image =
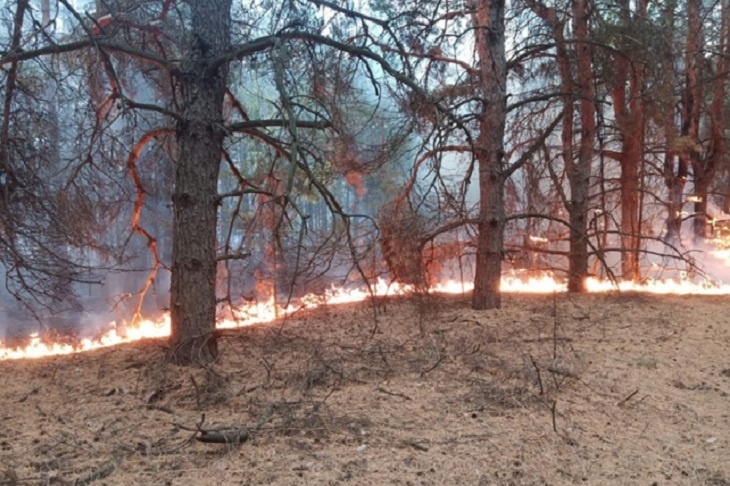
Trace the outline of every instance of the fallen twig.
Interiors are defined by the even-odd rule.
[[[546,370],[556,375],[559,375],[567,378],[578,379],[579,379],[579,376],[575,373],[569,370],[552,367],[547,367]]]
[[[36,387],[31,390],[22,396],[18,401],[18,403],[22,403],[26,401],[30,396],[35,394],[39,392],[40,388]]]
[[[404,440],[404,444],[405,444],[414,448],[417,450],[424,452],[428,452],[429,448],[421,444],[414,440]]]
[[[215,430],[200,430],[199,435],[195,436],[195,440],[205,443],[234,444],[239,444],[244,442],[249,439],[249,435],[248,431],[244,429],[234,428],[235,429]]]
[[[445,356],[441,349],[440,351],[439,349],[439,353],[437,361],[430,367],[427,369],[421,372],[421,377],[437,368],[439,365],[443,360]]]
[[[400,397],[405,399],[406,400],[412,400],[412,398],[408,396],[401,393],[397,392],[390,391],[382,387],[378,387],[377,390],[382,393],[384,393],[388,395]]]
[[[189,377],[192,384],[194,388],[196,395],[196,401],[197,409],[201,411],[201,401],[199,388],[197,383],[192,373]]]
[[[74,486],[82,486],[90,484],[96,480],[103,479],[107,477],[114,471],[116,467],[114,463],[110,461],[104,464],[88,475],[82,478],[77,479],[74,483]]]
[[[540,390],[540,395],[544,395],[544,389],[542,381],[541,372],[541,371],[537,363],[532,355],[529,355],[531,361],[536,371]]]
[[[639,389],[637,389],[631,393],[626,397],[617,403],[616,406],[621,406],[627,402],[636,395],[639,391]]]
[[[268,389],[271,385],[271,377],[273,366],[264,358],[258,361],[263,365],[266,370],[266,380],[263,386],[264,389]]]
[[[246,428],[237,426],[211,429],[203,429],[202,427],[205,420],[205,414],[202,414],[200,422],[196,423],[195,428],[188,427],[183,424],[175,422],[172,424],[180,429],[195,432],[187,442],[193,439],[205,443],[230,444],[239,444],[245,442],[250,438],[250,434]]]

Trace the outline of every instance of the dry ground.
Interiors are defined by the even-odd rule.
[[[209,369],[181,369],[163,364],[164,342],[152,341],[85,354],[34,361],[0,362],[0,484],[115,485],[564,485],[730,485],[730,297],[669,297],[627,294],[575,296],[506,296],[503,310],[479,313],[470,310],[465,299],[440,297],[389,300],[380,308],[376,326],[369,305],[332,306],[271,326],[252,327],[223,335],[221,361]],[[192,439],[200,429],[237,428],[251,437],[241,445],[207,444]]]

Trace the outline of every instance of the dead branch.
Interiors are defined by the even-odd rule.
[[[530,359],[536,371],[540,390],[540,395],[544,395],[544,389],[542,381],[541,372],[541,370],[536,361],[532,355],[529,355]]]
[[[112,461],[108,461],[98,468],[86,476],[78,479],[74,482],[74,486],[82,486],[90,484],[98,480],[103,479],[107,477],[116,469],[116,464]]]
[[[404,444],[412,447],[417,450],[424,452],[428,452],[429,448],[412,439],[408,439],[410,440],[404,440],[403,442]]]
[[[200,435],[195,436],[195,440],[205,443],[228,444],[239,444],[248,440],[250,436],[247,430],[243,429],[233,428],[234,429],[220,430],[199,430]]]
[[[200,391],[197,383],[192,373],[189,377],[192,384],[194,388],[196,395],[196,405],[198,410],[202,409],[201,408],[201,404]]]
[[[22,403],[26,401],[30,396],[36,394],[40,391],[40,387],[36,387],[31,390],[22,396],[18,401],[18,403]]]
[[[142,288],[138,293],[139,297],[133,316],[134,321],[141,319],[142,307],[148,291],[153,285],[157,276],[159,269],[166,268],[160,257],[156,238],[141,225],[140,221],[146,195],[146,191],[143,185],[138,170],[137,163],[144,147],[150,142],[161,136],[174,132],[171,127],[164,127],[146,132],[133,148],[130,153],[127,163],[127,167],[134,185],[136,192],[136,197],[131,221],[132,233],[136,233],[142,236],[146,240],[148,248],[153,259],[154,264]]]
[[[400,397],[406,400],[412,400],[412,398],[411,397],[401,393],[397,392],[390,391],[382,387],[378,387],[377,390],[382,393],[393,396]]]
[[[637,394],[638,394],[639,390],[638,387],[636,390],[631,393],[626,397],[617,403],[616,406],[621,406],[627,402]]]
[[[273,365],[268,362],[265,358],[262,358],[259,362],[263,365],[266,370],[266,380],[263,386],[266,389],[270,387],[271,385],[271,376],[273,368]]]
[[[421,372],[422,377],[426,374],[432,371],[437,368],[444,359],[445,355],[442,351],[444,350],[439,350],[438,357],[437,361],[430,367],[427,369]]]
[[[552,367],[548,367],[545,369],[555,375],[561,376],[565,378],[579,379],[579,376],[575,373],[569,370]]]
[[[232,124],[227,127],[228,131],[235,132],[248,131],[252,129],[263,128],[285,128],[292,123],[298,128],[321,129],[330,128],[331,124],[328,122],[323,122],[302,120],[294,119],[290,120],[274,119],[269,119],[267,120],[248,120]]]

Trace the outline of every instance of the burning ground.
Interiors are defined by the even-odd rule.
[[[502,311],[472,312],[465,297],[401,297],[380,301],[375,322],[372,307],[365,303],[322,307],[283,321],[224,332],[222,359],[209,369],[182,369],[163,364],[164,342],[149,340],[68,356],[0,362],[0,485],[29,484],[209,485],[234,484],[451,484],[510,485],[549,484],[730,485],[730,321],[726,296],[627,295],[507,295]],[[197,441],[200,430],[249,438],[241,445],[213,444]]]

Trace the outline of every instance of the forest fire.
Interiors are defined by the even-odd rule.
[[[133,326],[119,325],[114,322],[110,323],[108,331],[94,338],[84,338],[72,343],[50,342],[35,334],[21,347],[9,347],[0,342],[0,360],[7,360],[35,358],[76,353],[137,341],[143,339],[167,337],[170,333],[170,319],[168,315],[157,321],[143,319]],[[312,309],[325,304],[333,305],[365,301],[373,295],[382,297],[408,294],[412,288],[378,279],[369,292],[366,288],[347,289],[343,288],[331,290],[322,294],[309,294],[288,306],[276,306],[273,300],[245,305],[236,309],[233,318],[221,319],[217,325],[218,329],[230,329],[275,321],[278,317],[290,316],[302,309]],[[605,280],[589,279],[588,286],[590,292],[631,291],[660,294],[730,295],[730,285],[711,283],[697,283],[686,280],[652,280],[641,283],[623,282],[614,283]],[[566,286],[552,276],[546,276],[521,279],[515,276],[505,276],[502,280],[502,291],[509,293],[543,293],[565,292]],[[471,292],[473,284],[449,280],[435,285],[429,290],[433,293],[456,294]]]
[[[712,256],[722,261],[726,265],[730,266],[730,237],[726,235],[717,235],[709,242],[716,248],[711,251]]]

